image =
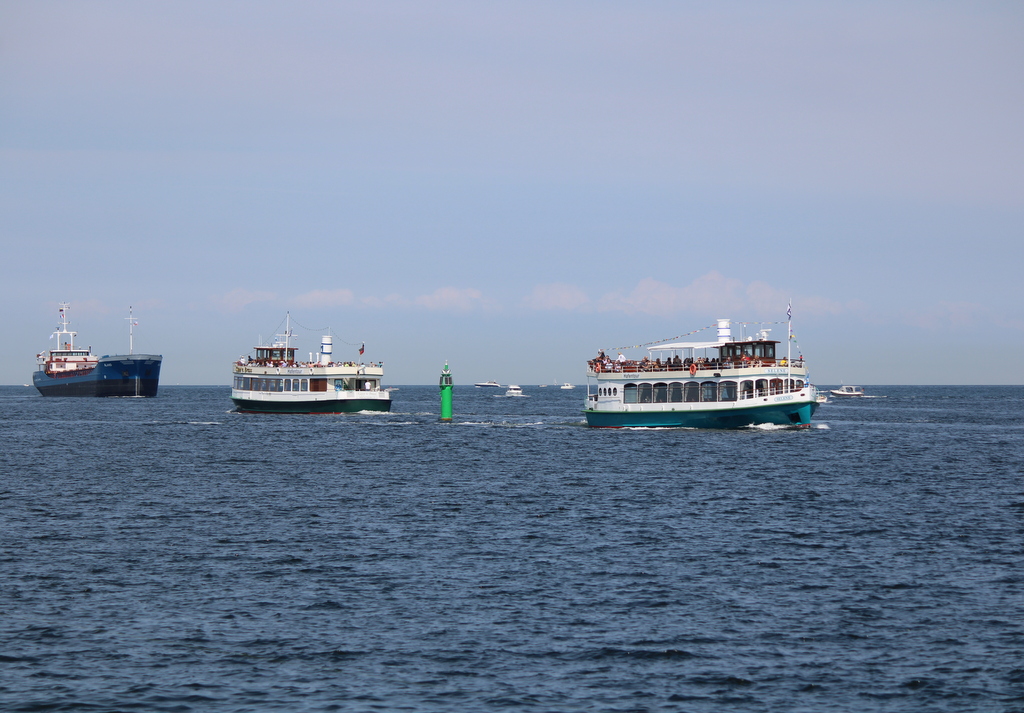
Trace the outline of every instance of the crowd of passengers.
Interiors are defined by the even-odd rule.
[[[344,366],[349,367],[364,366],[364,364],[352,362],[331,362],[327,364],[322,364],[318,362],[290,362],[282,360],[276,360],[246,357],[243,357],[235,363],[239,366],[245,366],[303,368],[334,367]],[[384,362],[372,363],[372,362],[366,365],[382,367]]]
[[[602,351],[593,359],[588,361],[588,368],[594,372],[642,372],[690,370],[693,365],[697,370],[712,369],[717,370],[737,368],[768,366],[787,366],[787,358],[778,359],[764,358],[746,356],[736,359],[707,359],[703,357],[682,359],[679,355],[663,360],[659,358],[652,360],[646,356],[641,360],[629,360],[620,352],[615,360],[610,358]],[[803,367],[803,358],[791,360],[793,366]]]

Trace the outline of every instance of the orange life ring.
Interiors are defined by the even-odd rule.
[[[691,363],[689,367],[689,371],[691,376],[695,375],[697,370],[697,368],[696,363]]]
[[[595,364],[595,372],[600,374],[602,370],[602,366],[600,362],[599,362]]]

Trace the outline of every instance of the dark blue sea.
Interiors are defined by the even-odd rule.
[[[582,425],[583,391],[524,386],[527,398],[504,398],[501,391],[455,386],[455,423],[438,423],[438,387],[400,387],[391,414],[317,416],[233,414],[227,387],[162,387],[156,399],[43,398],[24,387],[0,387],[0,709],[7,711],[651,711],[907,711],[1024,711],[1024,387],[866,387],[877,398],[824,403],[809,430],[589,430]]]

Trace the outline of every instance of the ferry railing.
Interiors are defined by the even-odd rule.
[[[593,361],[588,363],[588,375],[594,375],[602,373],[650,373],[675,372],[690,372],[690,365],[676,364],[644,364],[640,362],[621,362],[613,361],[606,365],[597,366]],[[697,365],[695,376],[703,372],[720,372],[751,368],[770,367],[787,367],[787,360],[764,359],[759,362],[753,361],[748,363],[731,361],[710,361]],[[801,360],[793,360],[791,366],[796,369],[804,369],[805,363]]]

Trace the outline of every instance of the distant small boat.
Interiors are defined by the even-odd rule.
[[[564,390],[571,390],[575,388],[573,384],[566,382],[560,388]]]
[[[520,397],[525,396],[520,386],[516,385],[509,385],[507,390],[504,396],[513,397],[517,396]]]
[[[818,404],[828,403],[828,395],[822,392],[819,392],[816,398]]]
[[[497,381],[490,381],[475,383],[474,386],[477,387],[501,388],[501,385]]]
[[[866,395],[862,386],[844,385],[839,389],[829,391],[833,396],[842,397],[864,397]]]

